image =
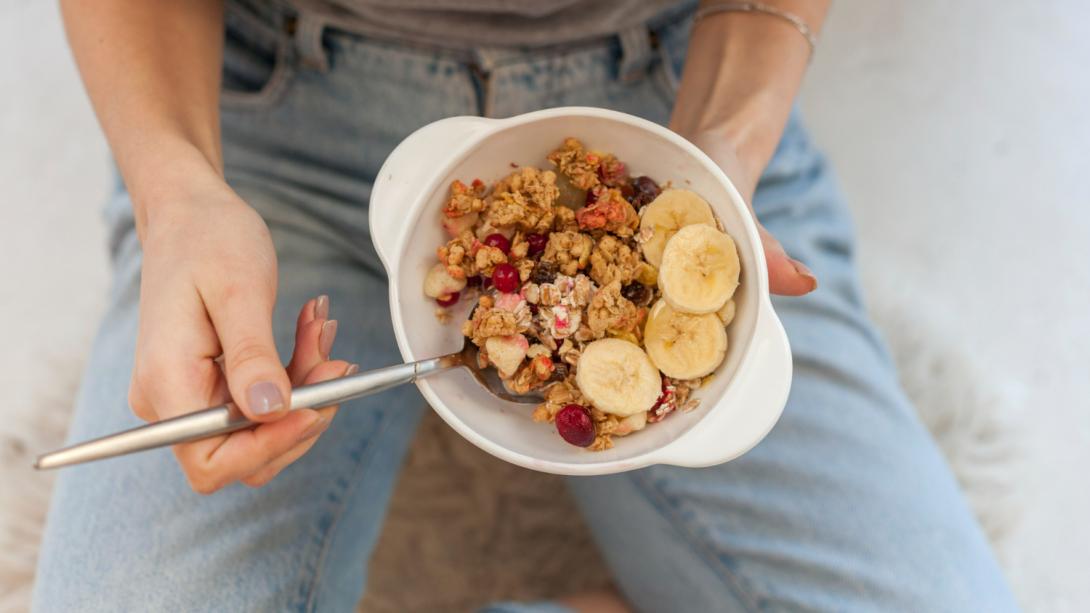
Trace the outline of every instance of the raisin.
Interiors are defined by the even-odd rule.
[[[630,201],[634,208],[638,209],[648,204],[652,201],[661,193],[661,189],[657,183],[652,179],[646,176],[640,176],[632,180],[632,185],[634,193]]]
[[[537,284],[550,283],[555,280],[558,270],[558,266],[555,262],[545,261],[544,260],[536,263],[530,275],[530,281]]]
[[[550,376],[549,381],[562,381],[567,378],[569,370],[569,366],[560,360],[558,355],[553,361],[554,369]]]
[[[649,304],[652,296],[652,292],[650,288],[638,282],[625,285],[620,292],[622,296],[637,306],[645,306]]]

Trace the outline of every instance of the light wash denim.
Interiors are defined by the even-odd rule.
[[[852,225],[830,170],[794,115],[757,191],[754,204],[761,221],[820,278],[821,288],[806,297],[774,299],[794,349],[794,382],[784,416],[765,441],[740,459],[715,468],[689,469],[662,466],[611,476],[568,480],[624,595],[641,611],[1015,611],[1012,595],[943,458],[906,399],[887,351],[864,311],[855,269]],[[306,299],[327,292],[340,326],[338,356],[370,369],[399,361],[389,319],[386,282],[367,227],[367,200],[376,172],[391,149],[415,128],[445,116],[482,113],[503,116],[559,105],[601,105],[666,123],[686,44],[688,18],[676,16],[656,24],[657,48],[612,40],[573,48],[524,52],[483,49],[467,55],[325,31],[318,49],[328,71],[275,30],[233,16],[228,39],[222,132],[228,181],[268,222],[280,261],[280,296],[275,319],[277,344],[287,357],[293,338],[293,316]],[[232,486],[208,498],[192,493],[168,449],[67,469],[59,475],[42,550],[35,599],[36,611],[351,611],[362,594],[368,557],[377,539],[397,472],[425,404],[412,386],[347,404],[313,450],[263,489]],[[128,198],[122,187],[107,206],[113,273],[111,300],[91,355],[68,439],[84,439],[139,424],[125,402],[136,336],[141,257]],[[487,608],[495,613],[564,611],[550,603],[508,604]]]

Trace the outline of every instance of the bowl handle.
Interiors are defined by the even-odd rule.
[[[490,120],[469,116],[457,116],[436,121],[420,128],[404,139],[390,154],[382,165],[371,191],[369,210],[370,233],[375,247],[389,274],[397,263],[390,258],[394,256],[394,247],[399,244],[400,234],[412,230],[404,221],[404,215],[427,187],[431,177],[437,168],[454,153],[475,141],[474,134],[483,133]]]
[[[736,375],[737,379],[729,392],[702,422],[656,454],[653,462],[688,467],[704,467],[720,464],[742,455],[762,440],[777,422],[786,404],[792,377],[792,360],[790,347],[784,328],[767,298],[760,309],[750,357]],[[740,407],[738,411],[723,411],[726,406]]]

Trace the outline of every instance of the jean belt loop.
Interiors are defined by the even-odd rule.
[[[618,78],[623,82],[632,82],[640,79],[645,75],[654,58],[654,54],[651,44],[651,32],[646,24],[641,23],[623,30],[617,35],[620,45],[620,59],[618,67]]]
[[[484,47],[479,47],[472,50],[469,56],[471,63],[485,73],[490,73],[495,69],[499,62],[499,55],[495,49]]]
[[[302,10],[299,15],[294,35],[296,48],[299,54],[300,62],[305,67],[324,73],[330,71],[330,65],[328,55],[323,43],[323,33],[328,24],[326,18],[318,12],[311,10]]]

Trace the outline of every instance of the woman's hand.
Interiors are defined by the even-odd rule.
[[[157,421],[234,399],[248,418],[265,423],[253,429],[175,446],[174,451],[193,489],[206,494],[234,481],[260,486],[305,452],[330,421],[334,409],[289,411],[290,387],[340,376],[351,366],[328,358],[337,322],[328,319],[329,305],[326,299],[311,300],[300,312],[293,358],[286,368],[280,363],[273,341],[272,314],[276,293],[276,256],[264,221],[228,187],[224,180],[218,107],[224,33],[223,0],[152,3],[112,0],[90,3],[65,0],[61,5],[68,37],[83,79],[132,199],[137,230],[143,246],[140,311],[135,365],[129,398],[136,415]]]
[[[291,387],[343,376],[353,365],[328,359],[338,324],[329,318],[329,298],[317,297],[302,307],[297,322],[294,355],[286,368],[281,364],[273,341],[272,315],[277,289],[277,261],[268,229],[261,217],[235,194],[215,172],[190,176],[184,192],[159,192],[153,207],[143,207],[141,237],[144,250],[137,347],[129,400],[135,414],[148,421],[160,420],[223,403],[233,398],[247,418],[264,423],[256,428],[174,446],[175,454],[194,491],[208,494],[236,480],[258,487],[306,452],[328,425],[337,407],[289,412]]]

